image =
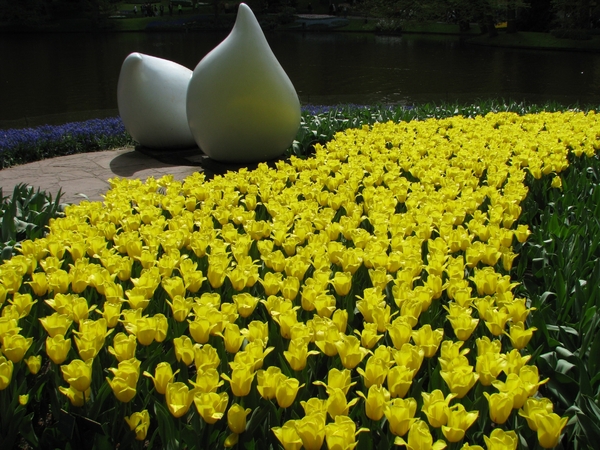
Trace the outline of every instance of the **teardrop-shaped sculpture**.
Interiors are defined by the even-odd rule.
[[[196,144],[188,125],[186,113],[186,96],[188,84],[192,75],[191,70],[174,62],[140,53],[131,53],[123,62],[118,80],[117,91],[117,97],[119,113],[127,130],[135,140],[143,146],[157,149],[194,148]]]
[[[300,103],[293,85],[270,48],[257,20],[249,7],[242,3],[239,7],[235,24],[229,36],[199,62],[190,81],[187,94],[187,114],[189,126],[200,149],[211,158],[223,162],[233,162],[242,163],[264,161],[279,157],[292,144],[300,124]]]

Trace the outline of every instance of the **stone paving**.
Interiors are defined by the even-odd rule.
[[[63,193],[60,202],[69,203],[77,203],[86,198],[92,201],[103,200],[103,195],[109,188],[108,179],[117,177],[133,179],[138,178],[144,180],[151,176],[158,178],[171,173],[176,179],[181,180],[196,171],[203,170],[199,166],[180,164],[181,159],[177,159],[177,164],[170,164],[163,162],[168,156],[157,159],[138,151],[133,147],[125,147],[119,149],[59,157],[21,165],[0,170],[0,186],[3,191],[3,195],[10,195],[17,184],[24,183],[43,190],[55,196],[61,188]],[[203,156],[197,155],[197,159]]]

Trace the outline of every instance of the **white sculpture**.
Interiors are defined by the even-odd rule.
[[[132,53],[124,60],[119,77],[117,89],[117,96],[119,113],[127,130],[135,140],[145,147],[160,149],[188,148],[196,146],[195,140],[189,128],[186,113],[186,95],[188,84],[192,75],[191,70],[174,62],[139,53]]]
[[[239,7],[235,25],[227,38],[201,60],[194,71],[187,90],[187,115],[189,126],[198,146],[211,158],[223,162],[253,162],[270,160],[279,156],[291,145],[299,127],[301,114],[298,96],[290,80],[272,52],[256,18],[249,7],[242,3]]]

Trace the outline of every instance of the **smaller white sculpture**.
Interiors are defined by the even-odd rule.
[[[256,18],[249,7],[242,3],[239,7],[235,24],[229,36],[199,62],[189,83],[187,95],[187,114],[189,126],[198,145],[205,154],[218,161],[244,163],[270,160],[280,156],[292,143],[299,128],[301,115],[299,99],[292,83],[272,52]]]
[[[143,146],[156,149],[190,148],[196,146],[195,140],[189,128],[186,113],[186,95],[188,84],[192,75],[191,70],[174,62],[139,53],[132,53],[124,60],[118,80],[117,95],[119,113],[127,130],[135,140]]]

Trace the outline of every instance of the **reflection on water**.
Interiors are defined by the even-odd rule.
[[[267,35],[271,47],[294,84],[303,103],[324,104],[353,103],[357,104],[384,103],[407,104],[446,101],[470,102],[490,98],[500,98],[535,102],[556,101],[568,104],[600,104],[600,55],[594,54],[491,48],[466,45],[456,37],[438,36],[379,36],[357,33],[277,33]],[[21,126],[43,122],[75,120],[116,114],[116,86],[121,63],[129,53],[136,51],[172,60],[193,69],[202,57],[222,41],[227,33],[117,33],[99,34],[1,35],[0,43],[0,126]]]

